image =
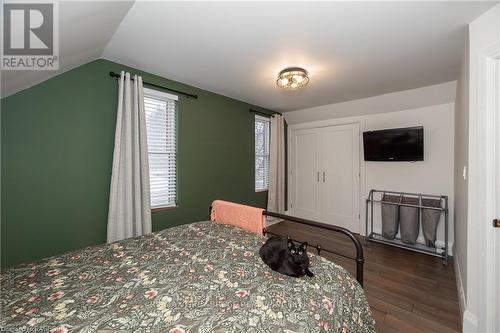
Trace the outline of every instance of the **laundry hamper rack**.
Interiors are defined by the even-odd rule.
[[[417,193],[411,193],[394,191],[378,190],[372,189],[366,201],[366,212],[365,216],[366,220],[366,242],[375,242],[397,247],[442,258],[442,263],[446,266],[448,263],[449,252],[448,245],[448,213],[448,196],[442,195],[432,195]],[[374,232],[373,225],[373,217],[374,203],[417,208],[419,209],[419,225],[422,225],[422,209],[436,210],[444,214],[445,232],[445,242],[443,247],[432,247],[417,243],[415,244],[408,244],[403,242],[400,238],[390,239],[384,238],[381,233]],[[419,204],[417,205],[399,202],[393,202],[389,201],[377,200],[373,197],[375,193],[387,194],[392,195],[397,195],[401,197],[406,196],[415,197],[419,198]],[[422,203],[422,198],[437,199],[441,201],[440,207],[424,206]]]

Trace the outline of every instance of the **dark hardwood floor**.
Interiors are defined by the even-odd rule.
[[[458,298],[452,260],[447,267],[442,265],[440,259],[434,257],[380,244],[370,242],[364,249],[365,254],[364,277],[364,290],[376,322],[378,332],[461,332],[461,323],[460,319]],[[288,221],[283,221],[269,227],[270,231],[284,235],[288,235],[295,239],[308,242],[312,245],[321,244],[322,248],[330,249],[343,254],[354,256],[355,251],[351,241],[343,235]],[[335,255],[323,251],[321,255],[341,265],[355,277],[355,266],[354,261]]]

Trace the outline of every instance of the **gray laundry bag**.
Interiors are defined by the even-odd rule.
[[[398,232],[399,214],[399,208],[397,205],[385,204],[381,203],[382,219],[382,236],[389,239],[394,239]],[[382,201],[395,202],[400,203],[400,196],[394,195],[388,195],[384,193],[383,198],[382,196]]]
[[[423,208],[422,211],[422,225],[425,242],[426,246],[431,247],[435,247],[436,235],[437,227],[440,220],[441,215],[441,211],[437,210],[427,209]],[[441,207],[441,199],[422,198],[422,205],[430,207]]]
[[[419,233],[419,213],[420,209],[419,208],[400,206],[400,227],[401,239],[404,243],[411,244],[415,244]],[[419,205],[419,198],[415,197],[411,197],[403,196],[402,203],[410,204],[415,205]]]

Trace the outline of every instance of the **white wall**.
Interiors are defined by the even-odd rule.
[[[450,211],[449,228],[449,242],[450,250],[453,243],[453,203],[454,194],[453,185],[454,163],[454,103],[450,102],[434,105],[383,113],[371,114],[371,105],[377,105],[382,110],[384,104],[395,105],[394,101],[401,101],[400,104],[403,108],[402,96],[408,97],[412,102],[417,100],[416,96],[431,95],[437,96],[441,93],[440,100],[455,100],[455,82],[408,91],[353,101],[345,103],[328,105],[317,108],[284,113],[290,131],[301,128],[351,123],[359,123],[361,131],[414,126],[424,126],[424,162],[365,162],[363,158],[363,150],[360,146],[361,194],[360,202],[361,212],[361,229],[364,234],[365,226],[365,200],[371,188],[430,194],[440,194],[449,196]],[[438,245],[444,245],[444,223],[440,223],[438,231]],[[335,117],[341,109],[349,109],[355,117]],[[380,210],[374,211],[375,222],[374,229],[380,228]],[[421,104],[427,104],[424,99]],[[303,122],[297,120],[308,120]]]
[[[328,119],[366,115],[393,112],[455,102],[456,86],[456,81],[452,81],[444,83],[415,89],[402,91],[371,97],[339,103],[320,106],[312,108],[284,113],[286,119],[289,124],[295,124]]]
[[[450,211],[449,216],[449,241],[450,249],[453,242],[453,200],[454,196],[453,189],[453,173],[454,159],[453,155],[454,121],[454,103],[449,103],[416,109],[370,116],[365,116],[365,130],[371,130],[424,125],[424,162],[364,162],[365,172],[365,199],[370,189],[385,189],[398,191],[440,195],[445,195],[449,196]],[[438,227],[437,240],[441,241],[438,245],[444,246],[444,217]],[[381,228],[380,215],[378,208],[374,213],[375,227]],[[420,237],[424,236],[421,232]]]

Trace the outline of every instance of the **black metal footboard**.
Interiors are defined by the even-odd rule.
[[[318,256],[322,250],[323,251],[338,255],[348,259],[354,260],[356,263],[356,279],[362,287],[363,285],[363,278],[364,256],[363,248],[361,243],[352,232],[342,227],[331,225],[326,224],[305,219],[272,212],[264,211],[263,214],[269,216],[276,217],[281,219],[311,226],[336,232],[346,235],[349,239],[353,242],[356,249],[356,257],[349,256],[330,250],[321,247],[319,244],[315,246],[309,245],[317,250]],[[264,228],[263,233],[267,234],[278,235],[271,232]]]

